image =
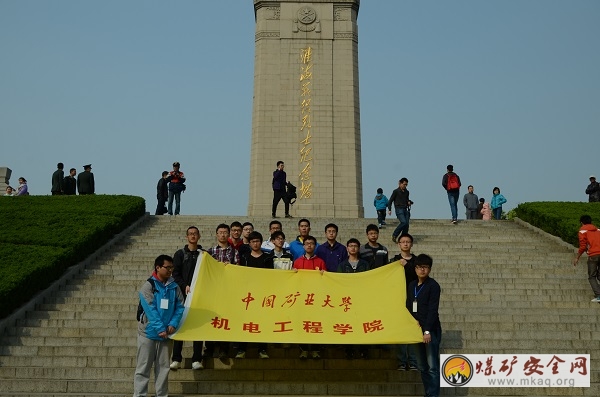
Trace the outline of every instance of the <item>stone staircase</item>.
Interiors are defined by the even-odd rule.
[[[575,270],[571,264],[573,249],[516,222],[464,221],[455,226],[444,220],[412,220],[410,232],[416,237],[413,252],[430,254],[435,260],[431,275],[442,285],[441,316],[443,330],[442,353],[535,353],[592,354],[591,388],[552,389],[546,388],[442,388],[442,394],[479,396],[506,395],[573,395],[598,396],[600,388],[600,372],[595,363],[600,357],[599,306],[592,303],[584,262]],[[140,225],[57,290],[4,330],[0,340],[0,396],[131,396],[136,348],[136,324],[137,290],[150,273],[154,258],[161,253],[172,254],[185,243],[185,231],[189,225],[199,226],[202,235],[200,243],[206,248],[213,244],[215,225],[248,218],[225,216],[194,216],[160,217],[148,216]],[[171,372],[169,389],[172,396],[215,395],[395,395],[416,396],[424,394],[418,373],[397,371],[393,354],[384,349],[372,348],[369,360],[345,360],[342,348],[328,345],[321,360],[299,361],[297,347],[285,348],[275,344],[269,347],[270,360],[258,360],[256,351],[250,349],[245,360],[231,360],[232,365],[226,367],[217,360],[202,371],[190,370],[191,342],[184,345],[184,369]],[[365,242],[365,226],[374,221],[369,219],[336,219],[340,229],[339,242],[354,236]],[[323,228],[331,219],[312,219],[312,234],[323,242]],[[398,248],[390,240],[392,224],[380,234],[380,242],[395,254]],[[296,236],[296,219],[282,221],[289,241]],[[249,219],[258,231],[266,232],[270,219]]]

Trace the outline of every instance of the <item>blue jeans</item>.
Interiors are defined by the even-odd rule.
[[[439,348],[441,340],[441,330],[431,331],[431,342],[427,344],[423,343],[416,344],[417,366],[421,374],[422,380],[424,387],[426,397],[438,397],[440,394],[440,363]]]
[[[457,190],[455,191],[451,191],[447,192],[449,202],[451,210],[452,220],[457,220],[458,216],[458,210],[457,205],[459,198],[459,191]]]
[[[181,192],[179,192],[169,191],[168,204],[168,213],[169,215],[173,215],[173,199],[175,199],[176,205],[175,211],[175,215],[179,215],[180,211],[180,202]]]
[[[395,213],[399,221],[399,223],[393,233],[393,236],[398,237],[401,233],[404,234],[408,233],[409,228],[410,214],[407,208],[395,207]]]
[[[499,208],[492,209],[493,215],[495,220],[500,220],[502,215],[502,207],[497,207]]]

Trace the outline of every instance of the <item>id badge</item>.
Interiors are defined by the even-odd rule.
[[[412,306],[412,312],[415,313],[417,312],[417,300],[414,300]]]
[[[161,299],[160,305],[160,309],[165,309],[165,310],[169,308],[169,300],[167,299]]]

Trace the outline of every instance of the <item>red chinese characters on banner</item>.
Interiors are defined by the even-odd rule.
[[[349,296],[342,297],[338,300],[339,304],[336,303],[334,301],[330,295],[326,295],[323,299],[321,307],[335,308],[337,304],[337,307],[342,307],[344,312],[348,312],[351,308],[352,304],[352,298]],[[290,308],[294,306],[301,295],[300,291],[285,296],[284,301],[280,306],[280,308]],[[273,294],[263,297],[261,307],[274,309],[277,296]],[[247,295],[241,298],[241,302],[245,304],[245,311],[249,309],[251,303],[257,299],[252,296],[252,292],[248,292]],[[314,293],[307,293],[304,302],[304,306],[314,306],[316,297]]]
[[[304,320],[302,323],[302,329],[307,333],[312,333],[321,334],[325,332],[322,322],[316,321]],[[383,322],[380,320],[373,320],[373,321],[362,323],[364,333],[371,333],[384,330]],[[292,321],[287,321],[283,322],[275,322],[272,331],[273,333],[290,332],[295,331],[292,327]],[[214,317],[211,322],[212,328],[220,329],[230,332],[229,319]],[[333,332],[343,335],[354,332],[352,324],[334,324],[331,328]],[[241,323],[242,330],[249,333],[261,333],[260,324],[252,322]]]

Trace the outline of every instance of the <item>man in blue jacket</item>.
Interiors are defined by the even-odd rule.
[[[153,364],[155,368],[155,393],[157,397],[168,397],[169,347],[170,343],[169,336],[175,332],[179,324],[184,311],[183,296],[179,287],[171,275],[174,269],[172,257],[166,255],[161,255],[156,258],[152,275],[142,286],[139,291],[140,305],[143,310],[138,318],[137,363],[134,378],[134,397],[147,397],[150,374]]]

